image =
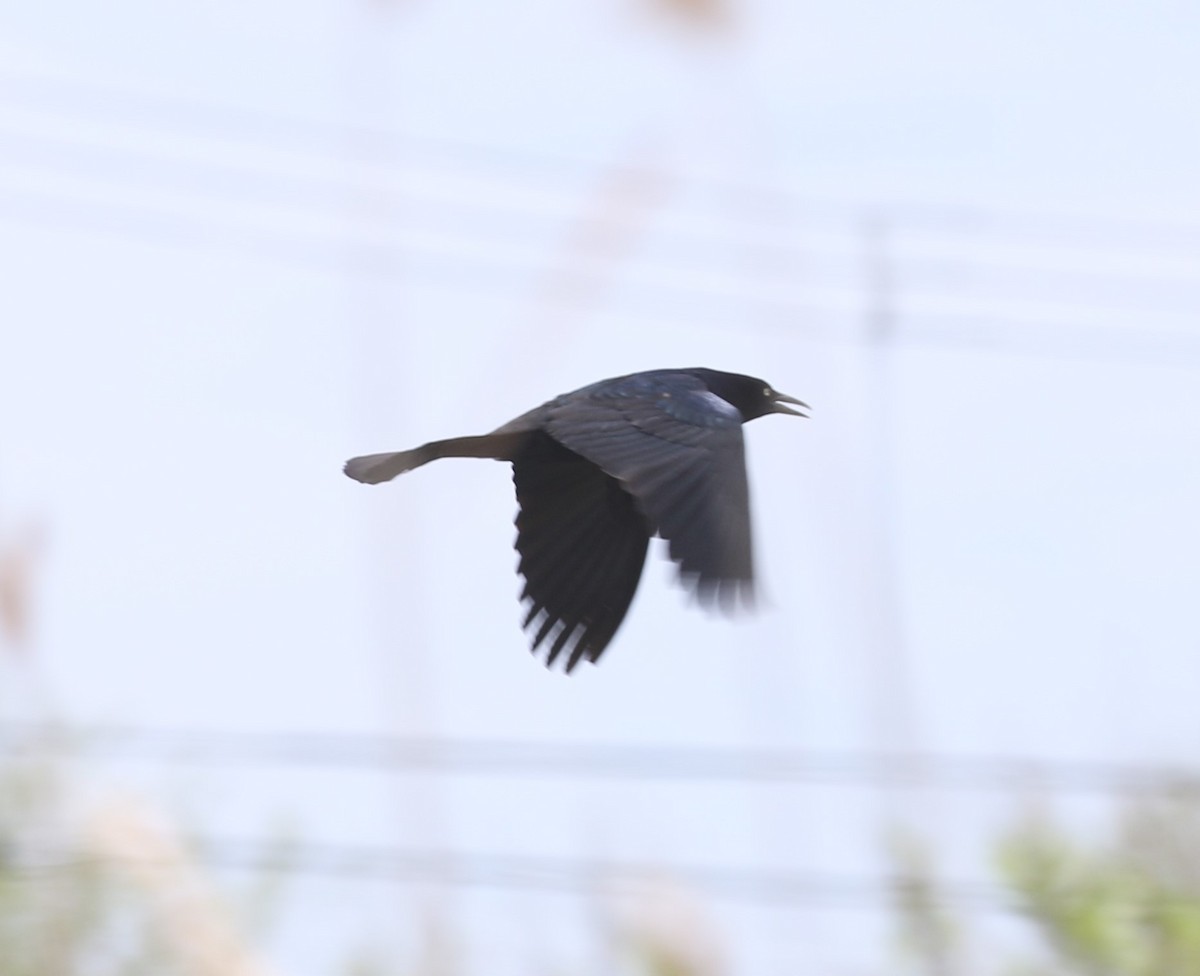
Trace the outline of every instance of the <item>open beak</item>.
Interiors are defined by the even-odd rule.
[[[772,392],[772,412],[794,415],[807,418],[809,415],[799,410],[792,409],[785,404],[794,404],[806,410],[812,410],[809,405],[798,399],[779,392]]]

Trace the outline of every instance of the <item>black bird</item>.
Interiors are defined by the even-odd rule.
[[[707,606],[715,603],[727,610],[753,599],[753,568],[748,491],[741,424],[770,413],[806,415],[785,405],[808,406],[753,377],[702,368],[650,371],[604,380],[553,399],[485,435],[434,441],[408,451],[355,457],[343,466],[347,476],[374,485],[441,457],[475,457],[511,461],[519,511],[516,519],[519,572],[526,578],[521,600],[529,602],[524,628],[536,625],[531,651],[552,637],[546,663],[550,667],[565,650],[568,674],[583,657],[595,664],[621,624],[640,580],[650,537],[664,537],[684,582]]]

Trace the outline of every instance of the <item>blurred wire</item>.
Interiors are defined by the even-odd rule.
[[[136,191],[145,199],[161,198],[163,190],[195,196],[218,196],[242,203],[253,202],[259,211],[286,205],[293,214],[329,214],[344,203],[344,195],[367,182],[407,212],[417,202],[438,205],[458,223],[464,215],[475,221],[489,218],[560,219],[610,230],[642,220],[639,206],[608,207],[600,219],[577,213],[578,180],[596,176],[587,170],[561,186],[539,180],[535,171],[465,171],[437,167],[433,162],[400,155],[315,158],[276,152],[254,154],[253,147],[170,141],[146,136],[86,130],[37,118],[10,120],[0,115],[0,145],[9,175],[80,178]],[[929,262],[941,272],[987,268],[1057,272],[1103,278],[1114,275],[1157,282],[1200,281],[1196,260],[1200,239],[1181,245],[1130,247],[1127,239],[1107,247],[1091,235],[1055,245],[1022,239],[1008,244],[991,208],[962,208],[973,218],[941,230],[924,226],[907,204],[870,205],[870,213],[883,213],[902,242],[906,259]],[[813,205],[789,199],[793,219],[786,222],[753,206],[664,212],[656,219],[677,243],[751,246],[777,252],[855,256],[863,207],[856,203]],[[628,165],[605,170],[606,178],[637,186],[657,186],[664,174],[651,166]],[[512,244],[512,225],[487,227],[497,246]],[[385,206],[378,216],[386,221],[393,209]]]
[[[253,255],[305,270],[390,276],[403,260],[409,285],[419,280],[421,288],[439,286],[451,294],[504,299],[515,273],[540,267],[539,253],[489,248],[443,236],[383,236],[367,242],[336,234],[225,226],[205,212],[181,213],[153,206],[65,198],[58,193],[6,192],[0,186],[0,215],[45,226],[83,230],[184,247],[204,246]],[[996,348],[1083,359],[1116,358],[1191,366],[1200,365],[1200,332],[1191,316],[1173,313],[1157,326],[1145,314],[1057,303],[974,302],[909,295],[897,299],[895,340],[901,344]],[[769,313],[789,329],[827,340],[862,341],[861,295],[856,292],[719,276],[634,267],[628,271],[626,291],[634,293],[648,313],[622,315],[652,321],[709,321],[746,328],[741,318],[747,307]],[[356,260],[351,267],[346,252],[355,243]]]
[[[7,723],[0,725],[0,750],[11,759],[52,754],[68,757],[91,756],[125,760],[224,766],[299,766],[396,771],[433,770],[450,774],[681,781],[725,781],[988,790],[1036,789],[1087,792],[1200,791],[1200,769],[1147,764],[936,754],[875,754],[629,744],[552,744],[531,742],[286,732],[266,733],[72,726],[56,727]]]
[[[917,881],[900,877],[858,878],[799,871],[763,870],[684,863],[636,863],[577,858],[482,854],[457,851],[429,851],[363,846],[305,844],[282,851],[278,844],[226,839],[201,839],[193,845],[198,862],[215,869],[294,873],[321,877],[415,883],[427,882],[462,887],[489,887],[567,893],[635,885],[665,877],[724,899],[756,903],[859,907],[885,907],[887,899],[911,888]],[[12,876],[35,881],[53,881],[74,870],[135,860],[68,851],[12,852],[4,869]],[[994,910],[1014,910],[1002,889],[990,885],[961,883],[939,886],[938,895],[961,906]],[[154,858],[138,859],[139,867],[153,866]]]
[[[368,173],[290,158],[234,159],[200,146],[106,145],[74,130],[20,132],[0,137],[5,165],[0,171],[0,214],[27,223],[181,246],[220,248],[310,270],[391,277],[402,263],[408,286],[463,292],[490,300],[528,300],[515,282],[524,274],[541,274],[552,259],[539,242],[545,228],[528,221],[578,219],[572,192],[547,192],[528,170],[517,184],[444,173],[430,166],[411,172],[380,166]],[[894,337],[898,343],[997,348],[1087,359],[1112,357],[1184,365],[1200,364],[1200,335],[1194,310],[1200,309],[1200,263],[1193,254],[1097,251],[1090,237],[1069,246],[1000,243],[992,232],[979,240],[991,217],[983,210],[953,235],[905,230],[906,207],[875,208],[893,229],[886,258],[897,285]],[[746,221],[691,214],[665,228],[675,248],[653,262],[640,261],[622,270],[624,317],[744,323],[746,311],[762,313],[758,325],[802,330],[813,337],[862,341],[864,336],[859,207],[836,208],[835,230],[815,228],[807,215],[799,226],[759,226],[762,208],[745,202]],[[696,250],[718,242],[747,244],[802,256],[809,280],[752,269],[730,270],[718,255]],[[378,182],[384,195],[412,217],[415,203],[435,212],[398,226],[384,206],[376,228],[346,226],[343,197],[363,179]],[[554,300],[579,303],[610,270],[604,261],[574,258],[571,278],[584,286]],[[1055,274],[1049,281],[1026,282],[1026,300],[1005,274]],[[618,227],[637,216],[617,210],[596,223]],[[1137,285],[1133,299],[1116,285]],[[1078,290],[1078,298],[1062,298],[1062,288]]]
[[[717,898],[744,903],[866,910],[884,909],[919,887],[923,898],[936,905],[978,912],[1025,914],[1026,906],[1009,890],[994,884],[961,881],[930,884],[928,878],[894,874],[872,878],[807,871],[755,869],[679,862],[623,862],[594,859],[492,854],[329,844],[305,844],[282,850],[278,844],[232,839],[207,838],[193,842],[195,859],[211,869],[284,873],[330,879],[408,883],[575,894],[600,891],[614,893],[666,878]],[[32,882],[68,881],[73,871],[100,867],[134,865],[146,872],[158,864],[154,857],[100,856],[86,851],[7,851],[5,877]],[[1132,893],[1123,903],[1132,912],[1165,907],[1162,894],[1149,894],[1143,899]],[[1094,897],[1093,891],[1058,889],[1055,898],[1061,904]],[[1181,895],[1168,902],[1176,912],[1200,913],[1196,899]]]
[[[484,167],[523,173],[576,175],[581,168],[606,164],[577,154],[475,142],[442,135],[405,133],[384,125],[305,117],[264,109],[207,102],[186,96],[4,68],[0,70],[0,96],[4,103],[90,121],[131,124],[177,132],[183,130],[209,138],[239,139],[255,145],[289,149],[334,151],[352,141],[361,149],[378,143],[381,158],[388,159],[397,146],[441,160],[449,158]],[[1096,243],[1097,232],[1125,241],[1142,238],[1145,243],[1200,248],[1200,222],[1174,217],[1119,214],[1101,215],[1013,207],[990,207],[987,212],[1004,220],[1025,221],[1027,229],[1040,234],[1066,235],[1083,243]],[[767,220],[780,213],[781,200],[819,213],[845,209],[829,200],[797,194],[790,188],[765,184],[758,173],[742,182],[716,177],[699,170],[680,174],[741,203],[746,211]],[[979,208],[969,204],[920,201],[893,207],[892,216],[898,221],[965,231],[992,228]]]

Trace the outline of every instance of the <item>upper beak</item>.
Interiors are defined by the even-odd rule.
[[[772,392],[772,412],[775,412],[794,415],[807,418],[808,414],[790,408],[784,404],[794,404],[806,410],[812,410],[809,405],[798,399],[782,393],[776,392]]]

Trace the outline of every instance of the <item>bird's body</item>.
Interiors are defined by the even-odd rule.
[[[602,381],[553,399],[485,435],[432,442],[409,451],[356,457],[345,464],[346,475],[364,483],[379,483],[440,457],[480,457],[511,461],[519,509],[516,520],[519,572],[525,577],[526,627],[534,626],[533,650],[549,640],[548,666],[565,652],[568,673],[582,659],[596,662],[624,618],[638,585],[650,537],[659,535],[668,541],[670,555],[702,601],[728,608],[752,598],[753,572],[748,491],[741,424],[771,412],[798,414],[783,404],[805,405],[752,377],[697,368],[643,372]]]

